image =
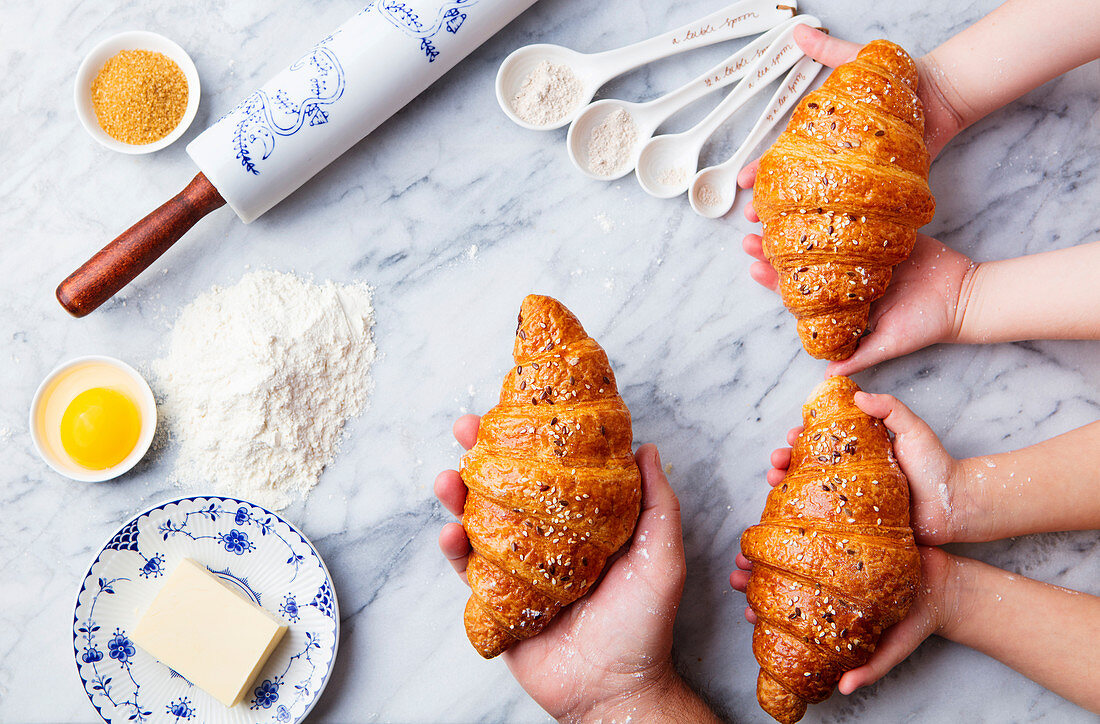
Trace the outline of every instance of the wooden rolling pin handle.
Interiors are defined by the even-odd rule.
[[[92,312],[135,278],[174,244],[205,215],[225,204],[225,201],[201,171],[181,192],[132,226],[107,245],[67,278],[57,287],[56,296],[61,305],[72,315],[79,318]]]

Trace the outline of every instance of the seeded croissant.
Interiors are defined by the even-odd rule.
[[[920,583],[920,560],[909,523],[908,483],[893,456],[891,443],[882,422],[860,411],[852,397],[859,388],[846,377],[834,377],[819,385],[803,408],[804,429],[793,447],[791,463],[782,483],[770,492],[760,524],[748,528],[741,538],[742,553],[754,563],[747,590],[748,602],[757,616],[752,649],[760,667],[756,694],[761,707],[779,722],[790,724],[802,718],[808,705],[828,699],[843,673],[867,662],[883,630],[905,618]]]
[[[531,295],[522,301],[513,353],[516,365],[505,377],[499,403],[481,419],[476,445],[462,457],[460,472],[468,490],[462,521],[473,550],[466,569],[472,591],[463,616],[468,638],[482,657],[493,658],[518,642],[538,634],[562,608],[584,595],[598,578],[608,557],[631,537],[640,509],[640,474],[632,454],[631,416],[618,392],[606,354],[565,306],[550,297]]]
[[[916,94],[919,80],[914,62],[902,48],[879,39],[864,46],[855,60],[837,67],[820,88],[806,96],[796,108],[785,131],[761,159],[754,189],[754,207],[763,225],[763,250],[779,274],[779,288],[786,307],[796,316],[798,332],[805,350],[817,359],[840,360],[851,356],[868,324],[870,303],[884,295],[894,267],[910,256],[917,229],[932,220],[936,203],[928,186],[929,155],[924,142],[924,109]]]

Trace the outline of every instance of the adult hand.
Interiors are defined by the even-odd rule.
[[[612,720],[717,721],[711,712],[674,671],[671,655],[673,626],[686,574],[679,503],[662,469],[656,447],[644,444],[635,455],[643,478],[641,512],[633,538],[619,557],[613,559],[591,592],[561,612],[540,634],[515,645],[502,656],[520,685],[551,715],[563,721]],[[460,523],[448,523],[440,533],[439,546],[464,581],[470,544]],[[435,479],[435,494],[448,510],[461,517],[467,490],[457,470],[446,470]],[[467,450],[475,444],[480,417],[465,415],[454,423],[455,438]]]

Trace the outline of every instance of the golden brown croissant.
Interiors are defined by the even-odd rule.
[[[761,667],[757,684],[757,701],[775,719],[786,724],[800,720],[808,704],[828,699],[842,674],[867,662],[883,630],[905,618],[920,581],[920,560],[909,523],[908,482],[894,459],[891,443],[882,422],[862,412],[852,401],[858,386],[846,377],[832,377],[818,386],[802,409],[805,428],[794,444],[790,466],[781,484],[770,491],[760,523],[747,529],[741,539],[742,553],[754,563],[747,590],[748,602],[758,617],[753,636],[753,652]]]
[[[584,595],[599,576],[609,555],[619,549],[633,533],[640,509],[640,474],[633,456],[631,417],[617,389],[606,354],[585,332],[576,317],[557,300],[531,294],[522,301],[513,353],[516,365],[505,377],[499,403],[482,418],[475,446],[462,457],[460,472],[468,490],[462,521],[473,549],[466,571],[472,591],[463,617],[469,640],[481,655],[489,659],[542,630],[561,608]]]
[[[796,108],[786,129],[761,159],[754,188],[753,205],[763,225],[763,251],[777,271],[783,302],[798,320],[798,332],[805,350],[814,357],[832,360],[846,359],[853,353],[868,323],[870,303],[884,294],[895,266],[906,259],[914,246],[916,229],[932,220],[936,204],[928,185],[929,154],[924,142],[924,109],[916,94],[918,79],[915,63],[903,49],[887,41],[879,40],[867,44],[853,61],[837,67],[820,88],[806,96]]]

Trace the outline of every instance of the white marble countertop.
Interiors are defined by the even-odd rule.
[[[247,227],[225,208],[209,217],[117,299],[84,320],[70,319],[53,299],[54,285],[102,244],[182,187],[195,172],[182,147],[206,125],[357,9],[354,0],[238,2],[183,3],[23,3],[5,9],[0,29],[0,234],[0,361],[0,721],[91,721],[95,715],[75,674],[71,636],[73,597],[94,552],[126,517],[180,492],[165,483],[175,452],[169,445],[118,482],[90,486],[61,479],[35,457],[25,425],[32,392],[51,367],[73,356],[106,352],[143,367],[162,352],[167,329],[183,304],[215,283],[234,283],[249,268],[265,267],[376,285],[378,361],[370,409],[349,426],[350,437],[310,498],[283,511],[312,538],[332,570],[344,620],[336,672],[312,718],[316,721],[540,721],[546,716],[515,684],[501,661],[482,662],[467,643],[460,618],[467,594],[435,546],[439,528],[448,518],[430,492],[435,473],[458,460],[449,425],[458,413],[488,409],[510,362],[512,323],[522,295],[535,290],[564,300],[608,351],[634,419],[636,441],[657,441],[683,505],[689,572],[676,632],[676,656],[687,677],[737,720],[766,721],[753,698],[756,673],[741,596],[726,582],[743,528],[759,519],[768,451],[779,444],[824,366],[803,353],[779,300],[750,281],[739,239],[748,228],[738,211],[717,222],[696,218],[684,201],[647,198],[632,177],[606,185],[580,177],[565,158],[564,131],[533,134],[511,125],[495,105],[491,82],[500,60],[518,45],[541,40],[595,51],[646,37],[715,8],[714,0],[661,3],[543,0],[416,101],[274,210]],[[1100,194],[1100,67],[1094,62],[1033,92],[956,138],[932,169],[938,210],[930,232],[981,261],[1072,245],[1099,237],[1096,202]],[[927,349],[857,377],[865,388],[897,394],[930,422],[956,456],[1027,446],[1096,419],[1100,408],[1100,345],[1077,341]],[[83,54],[100,39],[127,28],[162,31],[187,48],[198,65],[204,92],[198,118],[182,142],[149,157],[126,157],[98,147],[79,127],[72,106],[72,78]],[[933,638],[878,686],[813,707],[805,721],[1094,721],[1092,716],[998,663],[963,647]],[[911,4],[848,0],[803,0],[838,36],[864,41],[885,35],[920,53],[994,8],[995,0]],[[1037,535],[964,549],[967,554],[1045,581],[1100,594],[1100,533]],[[727,52],[720,47],[662,62],[614,84],[621,94],[649,97],[693,76]],[[722,159],[752,121],[733,124],[707,154]],[[1027,621],[1006,635],[1027,636]]]

